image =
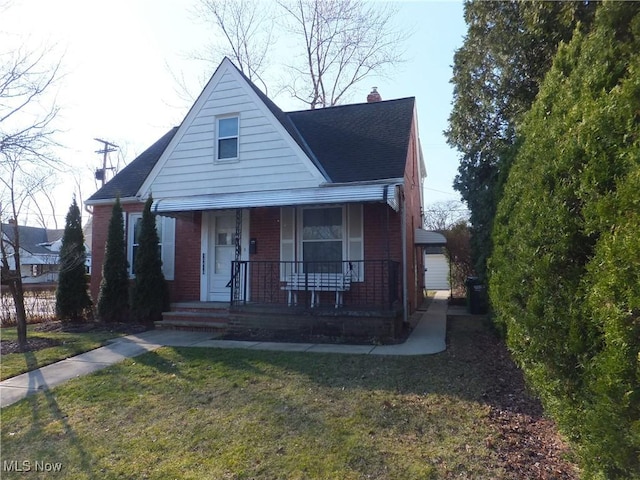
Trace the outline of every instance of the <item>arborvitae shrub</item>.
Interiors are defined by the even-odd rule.
[[[62,245],[59,253],[60,259],[60,268],[56,293],[56,313],[58,318],[64,322],[80,322],[85,321],[91,317],[91,309],[92,303],[88,291],[88,285],[86,271],[86,250],[84,242],[84,235],[82,229],[80,211],[74,198],[66,217],[65,229],[62,240]]]
[[[142,323],[150,323],[161,320],[161,314],[168,306],[168,288],[162,270],[162,263],[159,246],[159,239],[157,234],[155,217],[151,212],[152,199],[150,195],[145,205],[139,227],[138,238],[138,245],[134,264],[135,280],[132,298],[132,311],[134,319]]]
[[[593,29],[588,34],[575,34],[570,44],[561,47],[533,105],[519,130],[523,142],[508,179],[496,218],[493,238],[495,248],[490,263],[490,292],[497,323],[506,330],[507,343],[531,385],[579,453],[585,479],[640,479],[640,258],[640,4],[636,2],[610,2],[599,4]]]
[[[125,322],[129,320],[129,287],[128,264],[126,257],[123,211],[118,197],[113,207],[109,226],[99,294],[97,310],[99,319],[106,322]]]

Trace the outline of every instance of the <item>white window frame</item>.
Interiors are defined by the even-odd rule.
[[[159,233],[159,244],[161,252],[162,264],[162,270],[166,280],[174,280],[174,274],[173,262],[175,239],[175,219],[168,217],[156,216],[156,229],[158,229],[158,223],[162,221],[162,226]],[[135,278],[133,259],[135,228],[136,222],[142,218],[142,212],[137,213],[129,213],[127,225],[127,260],[129,264],[128,269],[129,276],[131,279]]]
[[[232,115],[227,115],[216,117],[216,126],[215,130],[216,134],[215,145],[215,162],[220,163],[235,162],[239,160],[240,138],[240,114],[234,114]],[[230,157],[220,158],[221,149],[220,148],[220,142],[223,140],[229,140],[234,138],[236,141],[236,157]],[[220,134],[220,122],[231,119],[236,119],[237,127],[236,135],[222,136]]]

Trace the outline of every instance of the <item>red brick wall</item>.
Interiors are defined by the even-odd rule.
[[[280,261],[280,208],[276,207],[274,208],[256,208],[250,210],[250,238],[255,238],[257,243],[257,253],[249,256],[250,261]]]
[[[415,228],[422,228],[422,216],[421,193],[422,183],[418,166],[418,152],[416,148],[417,140],[417,134],[414,121],[409,142],[409,148],[404,180],[404,193],[406,213],[406,225],[407,233],[406,238],[407,260],[407,277],[409,309],[409,315],[421,304],[423,292],[424,260],[421,249],[415,247]]]
[[[196,301],[200,299],[200,240],[201,213],[197,212],[186,216],[178,218],[176,222],[175,255],[175,280],[168,282],[172,301]],[[97,302],[102,274],[102,265],[104,260],[105,248],[108,232],[108,225],[111,217],[113,205],[98,205],[93,207],[92,244],[92,270],[90,286],[90,291],[93,301]],[[127,214],[141,212],[144,207],[144,203],[123,203],[122,208]],[[125,236],[128,231],[128,227],[125,223]]]
[[[171,297],[171,301],[175,302],[186,301],[200,301],[201,262],[200,258],[201,252],[201,232],[202,216],[201,212],[195,212],[177,218],[176,223],[175,250],[175,272],[174,281],[169,282]]]

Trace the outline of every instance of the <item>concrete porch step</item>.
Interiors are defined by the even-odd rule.
[[[222,333],[227,330],[227,322],[203,321],[177,320],[162,320],[154,323],[155,328],[159,330],[177,330],[198,331],[217,332]]]
[[[154,322],[156,329],[191,330],[216,331],[221,332],[225,331],[228,325],[229,316],[228,305],[224,304],[224,308],[219,304],[195,302],[188,304],[172,304],[172,311],[162,313],[162,321]]]
[[[229,303],[223,302],[201,302],[195,301],[193,302],[182,302],[172,303],[170,306],[170,312],[206,312],[219,313],[221,312],[228,313],[229,307]]]

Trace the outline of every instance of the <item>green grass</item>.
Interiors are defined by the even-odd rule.
[[[35,325],[28,325],[28,339],[41,338],[53,339],[62,343],[53,347],[47,348],[33,352],[4,354],[0,358],[0,381],[26,372],[102,346],[110,339],[122,335],[118,333],[106,331],[81,333],[63,332],[40,332],[34,330]],[[4,340],[17,340],[17,332],[15,327],[8,327],[0,329],[0,337]]]
[[[419,357],[397,357],[266,352],[239,350],[183,348],[162,348],[28,398],[2,410],[2,461],[36,461],[62,464],[60,474],[31,472],[29,478],[90,479],[94,478],[293,479],[375,479],[506,478],[503,464],[487,446],[489,438],[498,434],[488,416],[490,408],[481,398],[489,387],[476,356],[482,353],[462,354],[465,349],[473,349],[474,331],[460,333],[456,349],[439,355]],[[4,470],[2,478],[21,478],[25,475]]]

